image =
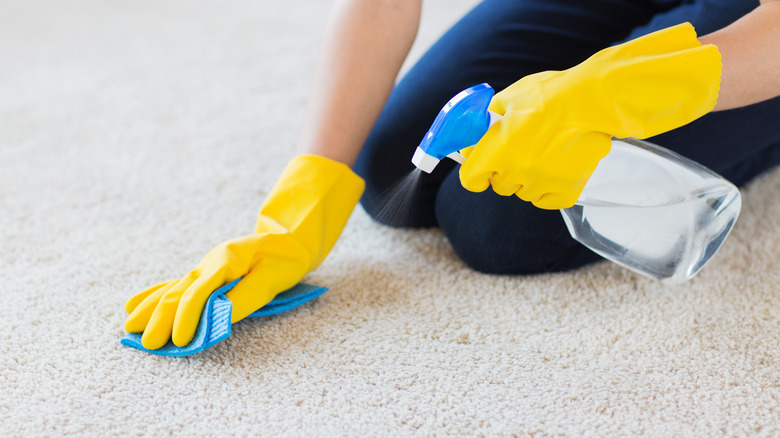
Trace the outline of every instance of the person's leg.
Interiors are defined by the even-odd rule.
[[[435,201],[441,185],[454,166],[449,160],[444,160],[431,175],[424,174],[411,202],[416,207],[400,216],[384,216],[379,214],[385,201],[382,194],[414,169],[410,161],[412,154],[442,106],[455,94],[473,85],[486,82],[499,91],[527,74],[553,69],[565,69],[577,64],[596,51],[626,37],[633,28],[646,22],[659,10],[652,0],[597,0],[585,2],[578,0],[484,0],[446,33],[417,63],[397,85],[357,160],[354,170],[366,180],[366,191],[361,202],[367,212],[377,220],[394,226],[423,227],[441,225],[444,200],[439,201],[440,209],[437,220]],[[519,211],[515,213],[524,216],[532,211],[546,218],[554,216],[551,234],[553,239],[561,234],[562,220],[554,213],[531,210],[516,198],[509,198]],[[484,215],[492,215],[492,203],[500,200],[486,193],[487,204],[480,209]],[[456,226],[450,218],[444,218],[443,229],[449,233],[449,226]],[[528,230],[531,236],[542,238],[542,230]]]
[[[710,168],[738,185],[744,184],[757,175],[780,164],[780,114],[780,97],[742,108],[711,113],[685,126],[652,138],[648,140],[677,152]],[[657,15],[646,24],[635,29],[627,39],[633,38],[686,21],[693,23],[699,35],[704,35],[724,27],[758,6],[759,0],[735,0],[728,2],[697,2],[686,4]]]
[[[453,171],[447,176],[438,193],[436,201],[436,214],[440,225],[458,256],[471,268],[481,272],[497,274],[531,274],[571,270],[603,259],[572,238],[568,232],[560,212],[556,210],[542,210],[514,196],[501,196],[489,189],[480,193],[469,192],[460,185],[458,171]]]

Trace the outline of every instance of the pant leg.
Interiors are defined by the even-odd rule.
[[[411,156],[440,109],[456,92],[485,81],[499,91],[527,74],[553,69],[565,69],[577,64],[598,50],[627,36],[633,28],[648,21],[658,10],[657,0],[596,0],[584,2],[580,0],[485,0],[454,25],[417,63],[396,86],[368,139],[355,165],[355,171],[366,180],[366,190],[361,202],[366,211],[377,220],[390,225],[410,227],[426,227],[438,225],[435,202],[440,186],[455,165],[445,159],[431,175],[423,175],[409,203],[414,207],[386,215],[387,190],[413,170]],[[556,217],[556,229],[564,223]]]

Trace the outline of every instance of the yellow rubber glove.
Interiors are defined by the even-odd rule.
[[[255,233],[225,242],[212,249],[193,270],[181,279],[156,285],[131,298],[125,305],[129,314],[124,327],[130,333],[142,333],[142,345],[148,349],[159,349],[172,339],[175,345],[184,347],[193,339],[204,306],[210,295],[218,288],[240,277],[245,277],[225,296],[233,302],[232,322],[239,321],[269,302],[279,293],[292,287],[322,262],[336,242],[364,189],[364,182],[344,164],[314,155],[301,155],[291,161],[275,185],[259,213]]]
[[[526,76],[493,97],[489,109],[503,116],[470,151],[460,170],[461,183],[467,190],[481,192],[491,185],[496,193],[506,196],[514,194],[543,209],[559,209],[573,206],[598,162],[609,152],[612,137],[647,138],[687,124],[712,110],[716,103],[719,90],[721,68],[720,53],[714,45],[700,45],[692,24],[683,23],[598,52],[582,63],[566,71],[548,71]]]

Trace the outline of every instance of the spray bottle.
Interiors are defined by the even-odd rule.
[[[574,239],[609,260],[645,276],[668,283],[681,283],[695,276],[720,248],[736,221],[741,207],[741,197],[738,189],[727,180],[699,164],[657,145],[633,139],[613,139],[610,153],[600,161],[573,207],[560,210],[568,230]],[[487,110],[494,93],[488,84],[480,84],[458,93],[443,107],[412,158],[413,165],[429,174],[444,156],[463,164],[464,158],[459,151],[476,143],[501,116]]]

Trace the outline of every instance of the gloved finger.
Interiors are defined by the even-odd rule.
[[[489,176],[485,174],[464,174],[463,168],[462,166],[459,173],[461,184],[464,188],[472,192],[482,192],[486,190],[490,185],[489,180]]]
[[[147,326],[142,335],[142,345],[146,348],[152,350],[158,349],[164,346],[170,338],[175,317],[176,310],[178,306],[178,295],[168,293],[160,301],[154,311]]]
[[[502,174],[495,172],[489,179],[490,184],[496,193],[502,196],[510,196],[514,194],[523,187],[522,184],[516,183],[509,177],[504,174]]]
[[[125,330],[130,333],[140,333],[144,331],[150,320],[152,315],[160,300],[178,281],[178,280],[164,285],[154,291],[145,298],[141,303],[137,305],[126,319],[124,326]]]
[[[170,339],[174,322],[181,298],[189,286],[197,279],[198,275],[195,271],[191,271],[188,275],[176,283],[165,293],[156,306],[142,335],[142,345],[146,348],[152,350],[163,347]]]
[[[126,301],[125,306],[125,310],[130,314],[134,311],[137,306],[153,293],[163,287],[177,280],[172,280],[170,281],[163,282],[149,288],[135,295]]]
[[[474,146],[470,146],[468,147],[463,149],[458,152],[465,158],[468,158],[473,151],[474,150]]]
[[[567,193],[546,193],[533,203],[536,207],[543,209],[552,210],[562,209],[572,207],[576,202],[580,193],[578,192],[574,195]]]
[[[508,102],[500,92],[494,96],[488,106],[488,110],[503,116],[506,114]]]
[[[191,283],[193,272],[179,280],[171,282],[158,289],[151,294],[135,308],[125,322],[125,330],[131,333],[137,333],[146,332],[152,322],[154,313],[158,307],[163,298],[178,286],[185,285]]]
[[[548,191],[544,187],[540,187],[537,183],[537,185],[525,185],[515,192],[518,197],[524,201],[534,203],[540,200]]]
[[[204,273],[187,288],[183,293],[178,306],[172,328],[172,334],[171,338],[174,344],[180,347],[183,347],[189,344],[194,336],[204,307],[209,298],[215,290],[216,290],[236,278],[227,278],[224,274],[224,269],[219,269],[214,271]]]
[[[490,178],[496,171],[495,166],[492,162],[491,157],[495,152],[500,144],[500,139],[496,132],[501,122],[500,120],[497,124],[490,128],[473,149],[468,157],[461,166],[459,170],[459,174],[461,185],[466,189],[473,192],[481,192],[487,189],[490,185]]]

